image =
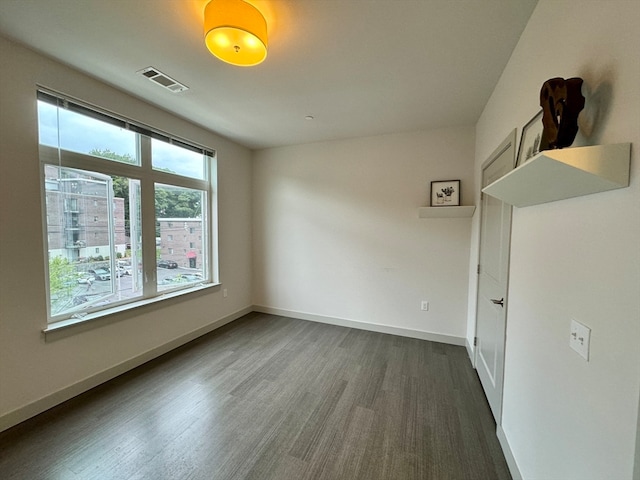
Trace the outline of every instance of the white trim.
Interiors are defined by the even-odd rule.
[[[518,467],[514,456],[512,452],[505,433],[501,426],[498,424],[496,432],[497,437],[502,448],[502,450],[513,480],[523,480],[523,478]]]
[[[494,407],[489,400],[487,389],[483,383],[483,369],[478,370],[480,348],[478,348],[478,318],[480,303],[481,276],[483,259],[482,243],[484,234],[483,227],[483,202],[484,194],[481,193],[478,208],[479,216],[477,244],[478,260],[478,271],[475,296],[474,339],[472,366],[476,370],[486,398],[489,403],[497,425],[502,423],[502,406],[504,394],[504,372],[506,365],[506,357],[505,353],[507,344],[506,331],[508,319],[508,306],[509,284],[511,237],[513,208],[510,208],[509,217],[509,228],[507,245],[501,247],[509,250],[506,263],[505,297],[506,301],[505,312],[505,325],[504,344],[502,348],[502,368],[501,377],[495,381],[500,389],[499,404]],[[509,171],[513,171],[517,156],[516,143],[517,139],[516,130],[514,128],[488,158],[482,164],[480,172],[481,188],[485,180],[485,170],[512,148],[513,152]]]
[[[322,323],[352,328],[413,338],[461,346],[465,346],[465,338],[454,336],[436,333],[405,328],[341,318],[327,316],[282,309],[259,305],[253,305],[254,311]]]
[[[143,353],[69,386],[1,416],[0,417],[0,432],[5,430],[91,389],[166,353],[241,317],[253,311],[252,307],[248,306],[177,338]]]

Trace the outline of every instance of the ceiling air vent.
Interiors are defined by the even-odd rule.
[[[153,67],[147,67],[137,72],[150,80],[171,91],[175,93],[183,92],[189,89],[188,87],[178,82],[172,78],[161,72],[157,69]]]

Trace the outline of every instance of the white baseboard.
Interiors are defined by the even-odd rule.
[[[506,435],[504,431],[500,425],[498,424],[496,433],[508,466],[513,480],[524,480],[517,465],[517,463],[509,445]]]
[[[460,346],[465,346],[465,338],[441,334],[386,325],[333,317],[289,310],[259,305],[253,305],[254,311],[305,320],[358,329],[390,334],[426,340]]]
[[[0,432],[1,432],[72,398],[162,355],[247,314],[252,312],[253,308],[249,306],[219,319],[205,326],[188,333],[165,344],[161,345],[92,376],[8,413],[0,417]]]

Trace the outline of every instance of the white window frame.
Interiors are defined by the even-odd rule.
[[[39,144],[39,157],[41,181],[41,199],[45,255],[45,275],[47,299],[48,326],[44,331],[50,331],[141,306],[214,286],[219,285],[217,221],[217,162],[214,150],[153,130],[146,126],[116,117],[100,109],[39,87],[38,92],[57,97],[62,102],[70,102],[103,115],[107,115],[131,125],[137,137],[139,165],[133,165]],[[48,228],[44,169],[45,165],[75,169],[93,173],[124,177],[140,181],[142,256],[142,297],[135,298],[98,307],[91,306],[86,310],[52,316],[49,282]],[[206,191],[206,202],[202,206],[203,233],[202,248],[207,250],[206,264],[202,266],[205,280],[195,285],[182,286],[178,285],[170,289],[157,290],[156,239],[155,184],[160,184]],[[198,179],[152,169],[152,137],[202,150],[206,165],[204,179]],[[111,254],[112,271],[116,271],[116,256]]]

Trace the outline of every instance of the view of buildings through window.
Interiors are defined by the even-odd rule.
[[[212,280],[209,231],[207,219],[212,191],[208,177],[212,153],[180,142],[176,144],[131,130],[120,121],[67,102],[40,92],[38,103],[41,165],[43,177],[46,224],[45,238],[48,252],[49,317],[54,321],[158,295],[169,290],[178,290]],[[142,217],[142,202],[155,204],[155,218]],[[156,258],[154,265],[146,265],[144,259]],[[141,167],[150,164],[152,173]]]
[[[125,198],[114,197],[109,204],[109,193],[112,188],[112,178],[95,174],[92,176],[82,175],[71,170],[49,165],[44,166],[46,198],[49,255],[55,257],[60,256],[73,262],[90,257],[100,256],[107,257],[111,255],[109,236],[109,221],[112,217],[115,250],[119,257],[127,255],[128,236],[125,226]]]

